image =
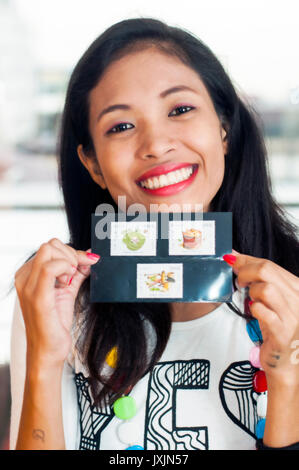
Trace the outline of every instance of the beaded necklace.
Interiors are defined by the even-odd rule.
[[[113,405],[113,409],[116,416],[123,421],[118,427],[117,431],[119,440],[123,443],[130,446],[124,450],[144,450],[143,446],[136,445],[133,444],[138,434],[138,430],[136,430],[136,426],[134,422],[130,421],[137,413],[137,407],[136,402],[134,398],[128,395],[133,387],[131,386],[125,391],[124,395],[116,400]],[[110,367],[115,368],[117,360],[117,348],[113,347],[106,357],[106,362]]]
[[[263,342],[262,335],[258,321],[252,317],[250,310],[251,300],[248,294],[248,289],[246,289],[244,304],[244,312],[252,318],[246,324],[246,329],[248,334],[254,345],[250,351],[249,358],[251,364],[255,370],[253,376],[253,389],[258,395],[256,409],[258,419],[255,430],[256,438],[261,440],[264,434],[267,406],[267,383],[265,373],[261,366],[260,359],[260,347]],[[124,444],[129,446],[124,450],[145,450],[142,446],[134,444],[138,435],[138,431],[134,422],[130,420],[137,414],[137,406],[134,398],[128,395],[133,387],[131,386],[125,391],[124,395],[116,400],[113,405],[113,409],[116,416],[123,421],[119,426],[117,431],[119,440]],[[115,368],[117,360],[117,348],[113,347],[106,357],[106,362],[110,367]]]
[[[258,394],[256,410],[258,418],[255,431],[256,437],[258,439],[262,439],[264,434],[267,408],[267,382],[265,373],[261,366],[260,359],[260,347],[263,342],[262,334],[259,325],[258,320],[252,317],[250,310],[250,306],[252,302],[248,294],[248,288],[247,290],[244,303],[244,312],[252,318],[252,319],[247,322],[246,327],[248,335],[255,345],[254,345],[250,351],[249,359],[252,366],[256,369],[253,376],[253,390]]]

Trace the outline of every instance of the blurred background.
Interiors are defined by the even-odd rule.
[[[299,225],[299,4],[296,0],[225,0],[187,0],[183,2],[152,0],[148,2],[141,0],[115,0],[110,3],[92,0],[0,0],[0,257],[1,261],[0,280],[0,448],[8,450],[8,433],[10,400],[9,385],[10,336],[13,307],[16,295],[15,290],[7,295],[15,272],[30,254],[53,236],[68,242],[68,234],[62,199],[58,188],[55,149],[67,83],[72,69],[90,43],[110,25],[126,18],[151,16],[165,21],[170,25],[183,27],[203,40],[216,54],[231,77],[239,94],[252,104],[262,118],[275,197],[287,211],[292,221]]]

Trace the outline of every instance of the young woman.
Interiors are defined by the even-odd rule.
[[[92,44],[76,66],[69,83],[62,125],[59,170],[70,234],[70,244],[53,239],[43,244],[15,274],[17,300],[13,325],[11,366],[12,396],[11,448],[19,449],[224,449],[299,448],[299,367],[295,349],[299,339],[299,247],[295,229],[272,198],[266,163],[266,150],[254,114],[238,95],[224,69],[208,47],[190,33],[150,18],[124,20],[110,27]],[[125,196],[127,205],[140,202],[149,210],[151,204],[203,204],[204,211],[232,211],[234,253],[224,257],[232,266],[237,287],[231,303],[91,304],[89,300],[89,269],[100,257],[90,252],[91,215],[99,203],[110,203],[117,209],[118,196]],[[146,174],[150,170],[166,175],[181,164],[197,171],[195,177],[185,173],[172,183],[168,178],[150,181]],[[246,328],[249,312],[259,323],[262,336],[248,335],[256,321]],[[250,294],[249,310],[244,308],[244,287]]]

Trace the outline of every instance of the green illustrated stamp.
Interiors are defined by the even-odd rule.
[[[111,237],[110,252],[111,256],[156,256],[157,232],[157,226],[155,221],[135,222],[120,222],[111,222]]]
[[[146,240],[146,239],[145,235],[141,233],[137,230],[133,231],[127,231],[123,239],[123,241],[129,250],[131,250],[135,251],[140,249],[144,244]]]

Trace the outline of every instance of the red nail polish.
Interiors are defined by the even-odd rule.
[[[224,261],[226,261],[229,265],[233,265],[235,262],[237,258],[236,257],[236,256],[228,254],[227,254],[223,256]]]
[[[86,254],[90,259],[97,260],[101,257],[100,256],[94,253],[86,253]]]
[[[252,301],[251,299],[248,303],[249,307],[254,303],[253,299]]]
[[[68,283],[68,287],[70,285],[73,279],[73,277],[71,277]]]

